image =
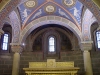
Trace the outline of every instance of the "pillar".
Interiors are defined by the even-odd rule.
[[[12,45],[11,48],[13,53],[14,51],[13,60],[12,73],[12,75],[19,75],[19,71],[20,63],[20,54],[22,51],[22,46],[15,44],[10,44]]]
[[[81,49],[83,52],[84,65],[85,75],[93,75],[92,66],[90,54],[90,50],[92,49],[92,41],[84,41],[86,42],[81,42],[81,46],[80,44],[81,48]]]

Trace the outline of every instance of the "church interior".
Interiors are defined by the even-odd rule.
[[[99,59],[100,53],[100,4],[100,0],[0,0],[0,75],[100,75],[100,57]]]

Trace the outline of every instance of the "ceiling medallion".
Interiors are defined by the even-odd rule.
[[[36,6],[36,1],[34,0],[30,0],[26,2],[25,1],[25,5],[29,8],[33,8],[32,7]]]
[[[55,11],[55,7],[52,5],[48,5],[45,7],[45,11],[48,13],[53,13]]]
[[[64,5],[65,5],[69,7],[73,6],[75,4],[76,0],[63,0]]]

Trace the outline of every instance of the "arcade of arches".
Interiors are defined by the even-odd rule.
[[[98,0],[0,0],[0,75],[25,75],[25,71],[22,69],[29,66],[29,62],[46,62],[48,58],[49,59],[56,59],[56,61],[60,62],[64,62],[73,61],[75,67],[79,67],[80,68],[77,74],[78,75],[100,75],[100,57],[99,59],[100,53],[100,10],[100,1]]]

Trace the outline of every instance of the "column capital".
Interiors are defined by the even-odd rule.
[[[21,46],[19,43],[10,43],[12,51],[13,52],[17,53],[21,53],[23,50],[22,44]]]
[[[87,50],[88,51],[92,49],[92,45],[93,41],[84,41],[80,42],[80,47],[82,51],[86,51]]]
[[[4,34],[4,32],[1,28],[0,31],[0,35]]]

